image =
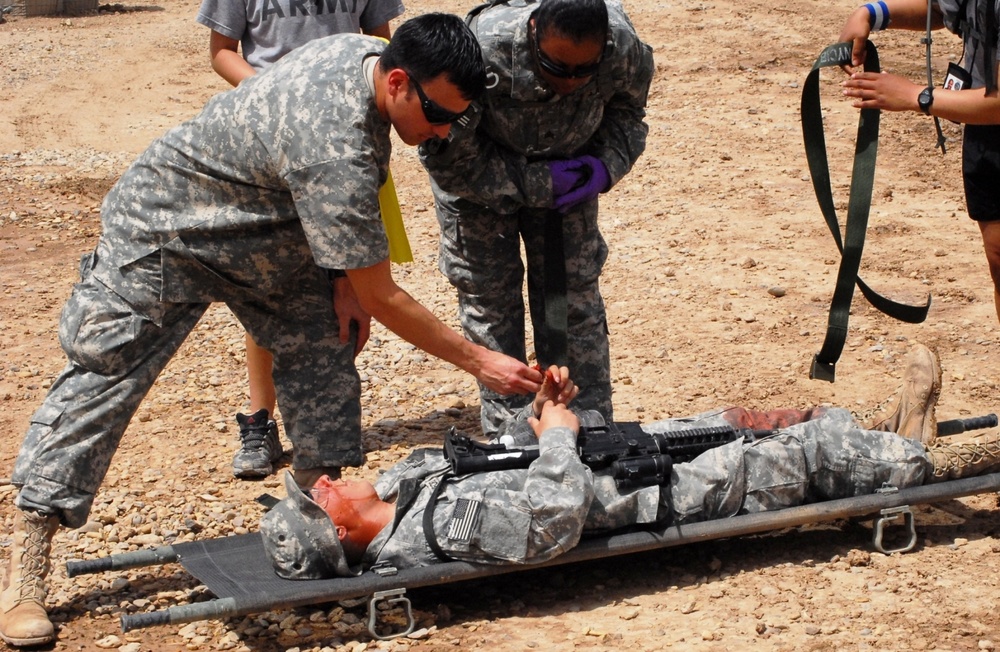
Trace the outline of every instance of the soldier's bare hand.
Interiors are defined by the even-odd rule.
[[[550,428],[561,427],[571,428],[575,434],[579,432],[579,418],[563,404],[550,401],[545,401],[541,410],[541,414],[539,418],[529,417],[528,421],[537,437],[540,437],[545,430]]]
[[[485,351],[486,359],[476,374],[477,379],[492,390],[505,395],[534,393],[540,391],[544,377],[541,372],[513,358],[497,352]]]
[[[358,334],[354,353],[355,357],[362,351],[370,336],[371,322],[372,316],[362,308],[351,283],[347,277],[338,277],[333,280],[334,294],[334,309],[338,319],[340,339],[342,344],[348,343],[350,336],[350,326],[352,322],[357,325]]]
[[[838,38],[838,42],[852,42],[852,58],[851,65],[844,65],[840,67],[848,74],[854,73],[856,68],[861,68],[865,62],[867,41],[870,34],[869,15],[867,9],[862,6],[855,10],[849,17]]]
[[[569,376],[569,371],[567,367],[560,367],[552,364],[545,372],[545,378],[540,389],[533,402],[533,414],[537,416],[541,413],[542,407],[546,401],[567,405],[577,396],[579,389]]]
[[[872,108],[893,111],[919,110],[917,99],[923,87],[901,76],[889,73],[856,72],[846,81],[842,82],[843,94],[854,99],[853,107],[867,109]]]

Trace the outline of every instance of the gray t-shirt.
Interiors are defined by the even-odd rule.
[[[292,50],[314,39],[341,33],[357,33],[374,29],[401,15],[405,8],[400,0],[203,0],[196,21],[225,36],[240,41],[244,59],[258,71],[275,62]]]
[[[985,15],[985,9],[989,0],[937,0],[937,4],[943,15],[945,27],[953,33],[961,35],[964,43],[963,67],[972,74],[972,88],[982,88],[986,85],[984,71],[987,57],[992,56],[1000,61],[1000,49],[997,41],[988,44],[986,35],[987,31]],[[1000,17],[1000,0],[993,0],[996,13]]]

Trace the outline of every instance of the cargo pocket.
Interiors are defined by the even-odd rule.
[[[64,407],[57,405],[50,405],[44,402],[32,416],[30,420],[31,424],[37,424],[51,428],[55,425],[64,412]]]
[[[80,281],[83,282],[94,268],[97,259],[96,250],[81,255],[79,265],[79,271]]]
[[[806,460],[798,443],[793,437],[779,436],[774,438],[761,440],[746,448],[744,452],[744,461],[746,477],[746,495],[743,508],[743,513],[753,513],[776,510],[802,504],[806,498],[809,487],[809,479]]]
[[[32,472],[37,471],[34,467],[36,458],[35,450],[38,445],[48,439],[64,413],[64,405],[45,401],[30,418],[29,427],[22,442],[20,452],[15,461],[12,477],[12,482],[20,486],[28,483]]]
[[[471,541],[472,545],[495,559],[518,563],[525,563],[527,554],[527,547],[531,524],[531,514],[512,507],[506,492],[489,490],[484,495],[479,511],[478,526],[474,528]]]
[[[452,284],[457,286],[461,291],[470,292],[470,288],[460,286],[470,277],[467,261],[468,257],[465,251],[459,223],[459,212],[450,205],[437,200],[435,208],[439,226],[439,269]]]
[[[147,320],[137,315],[128,303],[91,276],[75,286],[61,313],[59,332],[60,343],[69,360],[86,370],[104,375],[118,375],[132,368],[137,360],[141,360],[145,353],[138,342],[138,336],[145,325],[153,326]]]
[[[874,494],[876,489],[875,483],[876,471],[875,464],[869,459],[857,456],[851,460],[851,470],[848,477],[852,480],[848,495],[850,497]]]

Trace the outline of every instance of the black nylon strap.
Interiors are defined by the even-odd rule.
[[[562,366],[568,364],[568,325],[565,258],[563,242],[563,217],[558,211],[552,210],[546,216],[544,248],[544,267],[545,351],[538,351],[538,361],[545,366],[554,364]]]
[[[451,557],[446,554],[437,542],[433,526],[433,515],[437,504],[437,500],[447,481],[452,476],[448,475],[444,475],[440,479],[437,485],[434,489],[424,509],[422,522],[425,538],[432,552],[441,560],[445,562],[452,561]]]
[[[826,336],[821,351],[814,356],[809,378],[834,382],[836,365],[846,340],[849,312],[855,285],[875,308],[896,319],[910,323],[920,323],[925,319],[931,303],[929,295],[926,305],[908,305],[887,299],[873,290],[858,276],[871,202],[877,147],[880,110],[863,108],[860,112],[844,239],[842,243],[832,193],[819,96],[819,72],[822,67],[851,65],[852,43],[835,43],[824,49],[814,64],[804,84],[801,102],[801,117],[806,155],[817,200],[842,257],[830,310]],[[864,70],[879,72],[879,62],[876,47],[869,40]]]

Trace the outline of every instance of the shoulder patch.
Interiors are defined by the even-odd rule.
[[[482,504],[480,500],[458,499],[449,521],[447,535],[448,539],[453,541],[468,542],[471,540],[472,533],[477,523]]]

